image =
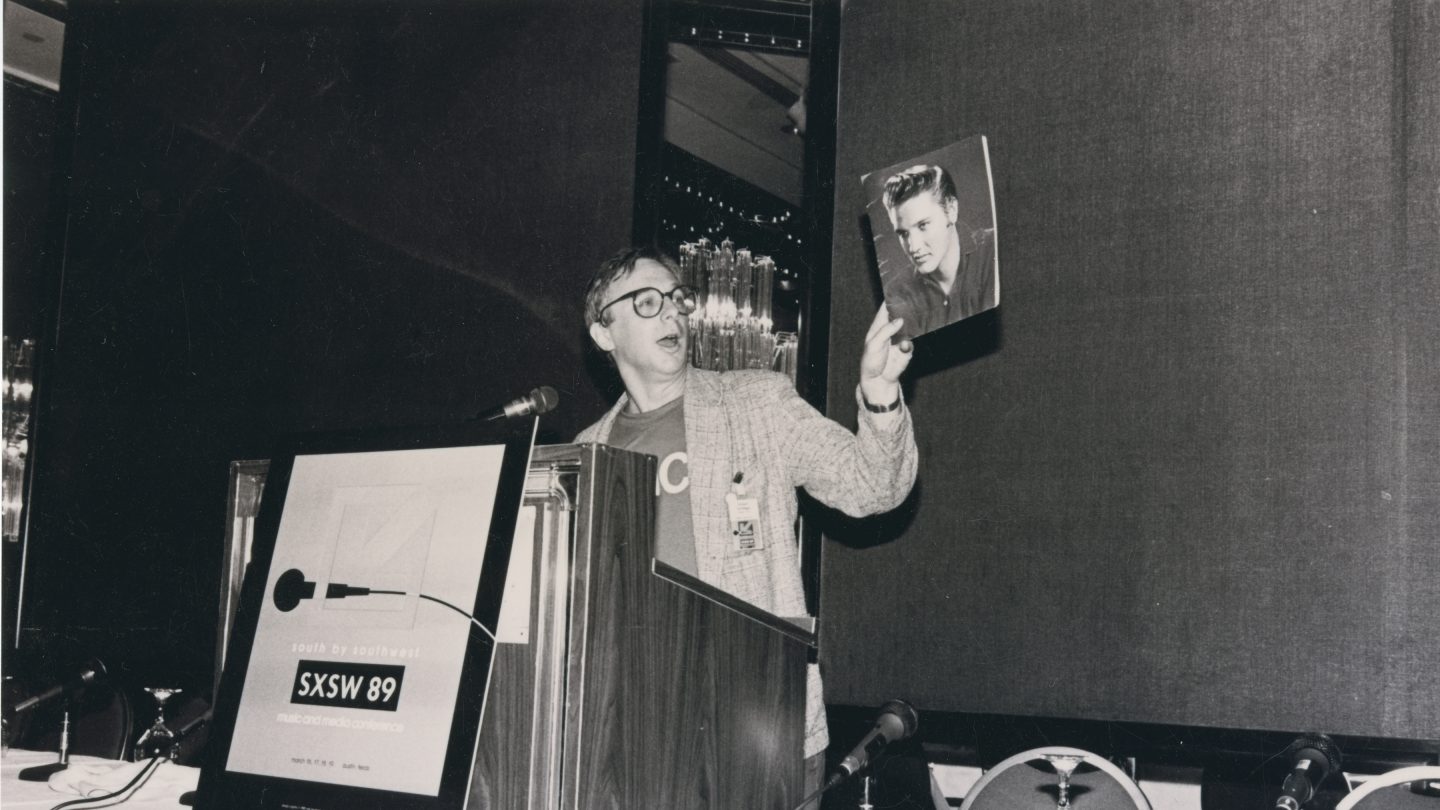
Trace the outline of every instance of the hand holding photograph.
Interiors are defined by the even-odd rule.
[[[934,151],[861,176],[866,195],[866,206],[885,303],[891,316],[905,319],[898,338],[913,338],[994,308],[1000,303],[993,188],[986,137],[979,134]]]

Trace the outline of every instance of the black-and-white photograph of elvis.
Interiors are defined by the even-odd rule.
[[[930,153],[864,175],[861,179],[866,191],[866,205],[885,302],[890,316],[905,319],[899,336],[911,339],[999,306],[1000,291],[993,193],[986,138],[978,134]]]

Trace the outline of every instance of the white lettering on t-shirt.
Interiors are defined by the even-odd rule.
[[[687,490],[690,480],[688,473],[688,454],[682,450],[667,455],[660,465],[657,478],[657,495],[661,494],[661,490],[669,494],[677,494]],[[681,472],[682,476],[678,482],[671,482],[671,466],[678,462],[681,466]]]

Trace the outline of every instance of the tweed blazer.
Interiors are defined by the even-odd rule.
[[[690,485],[689,490],[699,578],[778,616],[807,616],[794,527],[798,509],[796,487],[803,487],[818,500],[853,517],[874,514],[897,507],[910,492],[916,473],[918,457],[910,414],[903,405],[894,416],[879,417],[859,408],[859,431],[854,433],[826,417],[798,395],[788,377],[769,371],[735,371],[720,373],[691,368],[687,372],[683,405]],[[747,496],[757,498],[761,512],[756,549],[740,550],[732,537],[726,500],[738,473]],[[810,668],[806,756],[825,750],[827,742],[818,670]],[[629,400],[623,395],[605,416],[577,436],[576,441],[606,443],[616,416]]]

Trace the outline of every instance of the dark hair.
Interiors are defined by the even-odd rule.
[[[679,280],[680,276],[680,269],[677,261],[663,251],[654,247],[646,246],[626,249],[615,254],[601,264],[588,284],[585,296],[585,324],[587,329],[593,324],[601,321],[601,308],[606,302],[607,291],[613,283],[629,275],[640,260],[652,260],[664,266]]]
[[[938,165],[922,165],[910,167],[890,177],[885,181],[883,197],[884,204],[889,211],[893,211],[899,205],[925,191],[934,191],[942,203],[958,199],[955,185],[948,172]]]

